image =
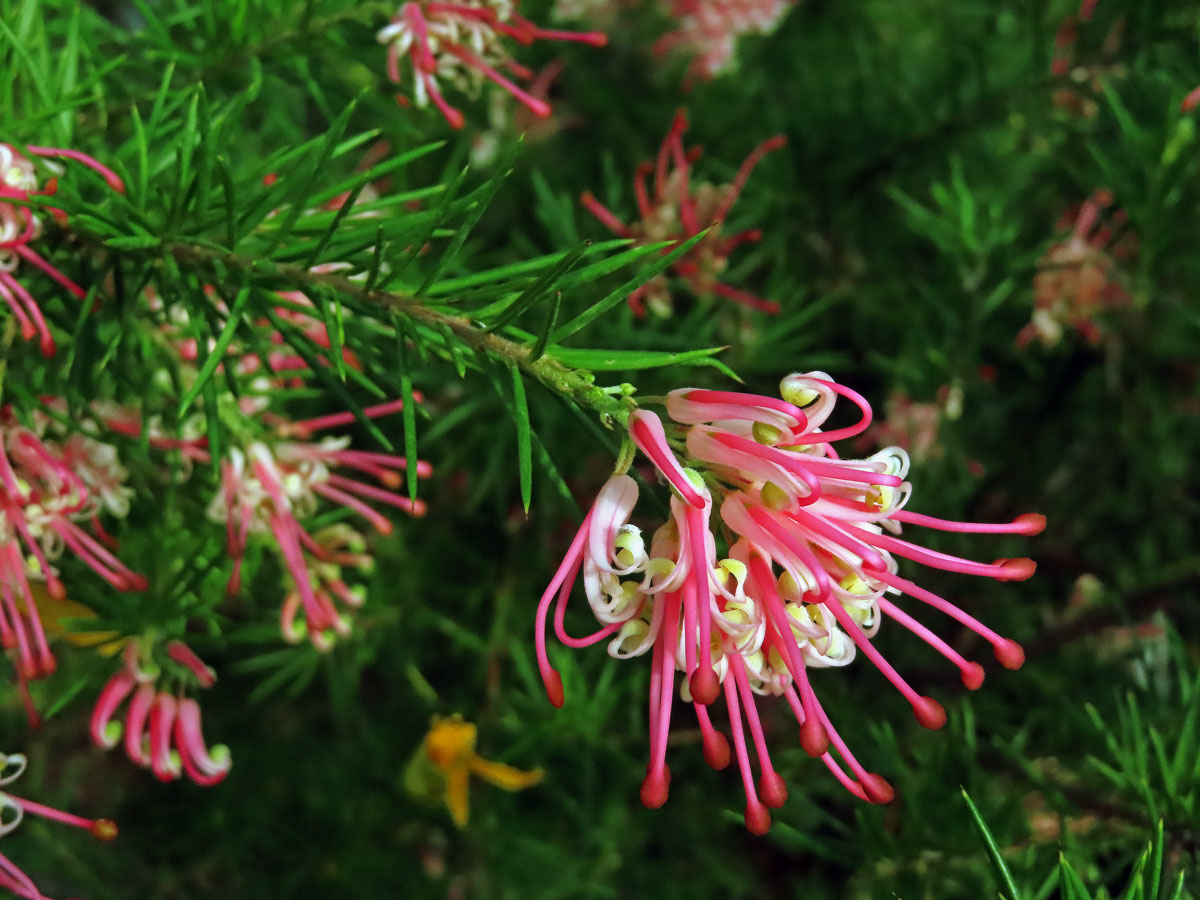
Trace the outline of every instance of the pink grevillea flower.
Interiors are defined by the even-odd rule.
[[[710,79],[734,65],[737,40],[745,34],[770,34],[792,7],[794,0],[671,0],[667,5],[678,27],[661,38],[654,44],[654,52],[659,55],[679,50],[693,57],[688,72],[688,78]]]
[[[516,13],[517,0],[459,0],[450,3],[437,0],[412,0],[403,4],[388,26],[378,32],[377,41],[388,46],[387,67],[389,79],[397,85],[403,81],[399,62],[404,55],[410,59],[413,75],[413,93],[416,105],[423,108],[431,100],[453,128],[462,128],[464,116],[444,99],[439,82],[444,80],[464,92],[475,93],[486,79],[500,86],[537,115],[543,117],[550,115],[550,105],[524,90],[499,70],[504,69],[519,79],[532,80],[532,71],[512,60],[509,41],[527,45],[541,39],[572,41],[599,47],[607,43],[606,35],[594,32],[570,32],[540,28]],[[407,98],[396,98],[406,104]]]
[[[1097,101],[1106,83],[1125,74],[1126,66],[1119,58],[1124,29],[1124,20],[1118,17],[1098,47],[1081,54],[1079,40],[1082,29],[1093,17],[1097,3],[1084,0],[1076,15],[1069,15],[1062,20],[1056,32],[1054,49],[1051,65],[1051,74],[1063,80],[1052,94],[1052,104],[1072,115],[1094,119],[1100,108]]]
[[[40,191],[34,164],[10,144],[0,143],[0,297],[8,306],[20,326],[23,338],[28,341],[37,336],[43,355],[50,356],[55,353],[55,344],[36,300],[14,275],[21,262],[40,270],[80,300],[87,292],[31,248],[30,244],[42,235],[42,225],[29,204],[32,197],[53,195],[58,182],[54,178]],[[76,151],[27,145],[26,150],[34,156],[70,159],[81,162],[100,174],[113,189],[124,193],[124,184],[116,174],[91,157]],[[61,210],[51,209],[52,214],[66,220]]]
[[[563,686],[547,655],[545,635],[552,613],[555,633],[567,646],[582,647],[607,639],[609,653],[619,659],[651,653],[650,758],[640,797],[652,809],[666,802],[670,777],[666,754],[677,672],[682,673],[681,698],[692,705],[702,733],[705,759],[721,769],[735,756],[747,799],[746,825],[754,834],[770,827],[769,809],[786,801],[786,786],[772,764],[757,707],[760,697],[783,696],[798,722],[801,747],[825,764],[846,789],[862,800],[886,804],[894,793],[885,779],[862,768],[817,698],[815,670],[848,665],[861,652],[911,705],[919,723],[940,729],[947,718],[941,704],[911,688],[875,645],[885,619],[914,634],[955,665],[969,690],[980,687],[985,673],[899,605],[901,596],[939,611],[990,642],[1001,665],[1017,669],[1025,657],[1019,645],[993,631],[959,607],[900,575],[898,558],[934,568],[1006,581],[1027,579],[1036,567],[1030,559],[1007,559],[985,564],[930,550],[898,537],[904,525],[956,532],[1031,535],[1045,527],[1041,515],[1022,515],[1009,524],[984,525],[947,521],[906,511],[908,454],[894,446],[865,459],[840,459],[832,444],[861,435],[871,421],[870,407],[862,397],[820,372],[790,375],[781,382],[781,398],[701,389],[674,390],[667,400],[672,436],[655,414],[639,409],[629,417],[629,436],[672,488],[671,516],[647,545],[629,521],[639,491],[632,478],[618,473],[603,487],[540,602],[535,630],[538,665],[552,704],[563,704]],[[566,603],[581,570],[588,602],[601,628],[587,637],[573,638],[563,629]],[[853,426],[822,430],[839,396],[857,406],[861,416]],[[734,746],[712,722],[714,703],[724,699]],[[683,468],[679,454],[704,470]],[[727,549],[718,554],[718,533]],[[754,779],[752,751],[760,773]]]
[[[111,749],[122,743],[129,759],[139,766],[150,769],[160,781],[172,781],[184,775],[200,786],[212,786],[223,780],[231,768],[231,754],[224,744],[208,748],[202,734],[200,709],[197,701],[181,694],[182,688],[168,689],[162,684],[169,674],[178,685],[194,683],[206,689],[215,683],[216,675],[183,643],[174,640],[166,644],[167,670],[143,656],[147,649],[132,641],[126,645],[123,666],[102,689],[91,717],[90,732],[94,744],[104,749]],[[123,723],[114,719],[118,709],[129,699]]]
[[[363,602],[362,590],[348,587],[340,572],[347,565],[364,571],[371,566],[362,536],[347,528],[331,528],[309,535],[300,520],[312,517],[325,500],[363,517],[378,533],[391,533],[392,523],[369,504],[384,504],[418,517],[425,514],[425,503],[398,493],[407,464],[403,456],[350,449],[348,439],[328,438],[319,442],[278,441],[270,445],[257,441],[244,450],[234,449],[222,464],[222,487],[209,506],[209,518],[226,524],[229,552],[235,563],[229,584],[230,593],[239,590],[241,564],[250,534],[271,536],[293,584],[281,611],[281,626],[285,640],[295,642],[307,635],[318,649],[329,649],[336,635],[348,634],[351,620],[338,607],[358,608]],[[351,413],[340,413],[287,425],[289,433],[307,435],[317,430],[353,422]],[[404,403],[397,401],[366,409],[367,415],[382,415],[402,409]],[[338,470],[352,470],[374,478],[382,487],[343,474]],[[418,461],[418,477],[428,478],[433,472],[428,462]]]
[[[1128,218],[1122,209],[1105,215],[1113,200],[1111,192],[1099,189],[1082,205],[1064,215],[1059,227],[1071,229],[1066,239],[1054,244],[1038,262],[1038,273],[1034,279],[1034,311],[1030,323],[1017,335],[1016,346],[1023,347],[1036,338],[1045,346],[1055,345],[1061,340],[1067,327],[1073,328],[1090,344],[1100,343],[1102,331],[1097,317],[1104,311],[1129,305],[1130,297],[1121,284],[1118,260],[1128,259],[1137,252],[1136,236],[1127,230],[1115,239],[1113,234],[1124,229]]]
[[[67,594],[53,563],[65,548],[118,590],[145,590],[146,579],[130,570],[99,540],[76,524],[81,518],[96,521],[98,499],[108,491],[110,504],[125,498],[119,483],[125,476],[115,457],[90,446],[68,441],[68,450],[17,423],[10,410],[0,410],[0,644],[17,652],[19,676],[24,679],[43,677],[53,672],[57,664],[48,644],[30,582],[45,582],[49,603],[61,602]],[[93,494],[88,483],[100,484],[99,494]]]
[[[731,183],[717,187],[706,183],[692,184],[690,167],[699,157],[699,148],[685,149],[682,137],[688,126],[685,110],[678,110],[655,162],[644,161],[635,172],[634,189],[641,221],[628,227],[586,190],[581,196],[581,203],[613,233],[645,243],[672,241],[665,253],[708,228],[707,235],[672,267],[697,296],[714,294],[753,309],[777,314],[779,304],[750,294],[717,280],[735,247],[761,240],[762,232],[754,228],[725,238],[720,230],[753,169],[765,154],[785,146],[784,136],[774,136],[755,148],[742,164]],[[670,315],[672,301],[665,276],[658,276],[631,294],[627,302],[637,315],[645,314],[645,302],[659,315]],[[653,191],[647,190],[647,178],[653,174]]]
[[[86,830],[94,837],[105,842],[115,839],[118,833],[116,824],[108,819],[88,819],[0,791],[0,837],[6,836],[20,825],[27,813],[65,825]],[[0,853],[0,887],[26,900],[49,900],[37,887],[33,880],[5,856]],[[20,778],[27,766],[27,758],[22,754],[12,754],[0,753],[0,789]]]

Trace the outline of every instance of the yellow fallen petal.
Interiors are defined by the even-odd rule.
[[[452,769],[446,773],[446,784],[445,799],[446,805],[456,825],[462,827],[467,824],[469,815],[469,782],[470,770],[465,766],[460,766]]]
[[[476,739],[477,730],[474,724],[464,721],[460,715],[448,717],[434,717],[424,743],[427,756],[435,765],[444,771],[457,766],[467,764],[473,755]]]
[[[483,778],[492,784],[509,791],[519,791],[536,785],[544,778],[544,772],[540,768],[530,771],[521,770],[507,765],[486,760],[476,755],[470,763],[471,771]]]
[[[69,620],[82,620],[97,619],[97,614],[91,608],[68,598],[57,600],[51,597],[45,586],[38,582],[31,582],[30,589],[36,610],[46,633],[51,637],[61,637],[80,648],[96,648],[101,655],[112,656],[119,652],[128,640],[114,631],[78,631],[68,626]],[[21,610],[25,611],[23,598],[20,602]]]

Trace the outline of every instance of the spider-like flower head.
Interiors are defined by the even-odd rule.
[[[376,503],[392,506],[418,518],[426,513],[424,501],[410,499],[397,491],[408,463],[404,456],[351,449],[348,438],[328,438],[318,441],[295,440],[255,441],[243,449],[233,448],[222,464],[222,486],[209,505],[209,518],[226,524],[228,549],[234,565],[228,588],[232,594],[240,589],[242,562],[250,535],[271,537],[292,583],[281,612],[281,628],[285,640],[296,643],[307,635],[318,650],[330,649],[336,636],[349,634],[351,619],[338,608],[358,608],[365,598],[361,588],[351,588],[342,577],[345,566],[368,572],[372,564],[361,535],[346,526],[326,528],[311,535],[300,522],[314,516],[324,501],[336,504],[362,517],[381,534],[391,533],[392,523],[369,504]],[[352,413],[337,413],[280,427],[280,433],[307,437],[315,431],[355,421]],[[368,417],[402,410],[402,400],[366,408]],[[341,473],[349,469],[376,479],[382,487]],[[433,471],[428,462],[418,461],[417,476],[427,478]]]
[[[731,761],[730,741],[711,722],[710,707],[723,697],[747,801],[746,825],[758,834],[770,828],[769,808],[783,805],[788,791],[773,767],[757,709],[757,697],[784,696],[798,723],[801,747],[822,761],[849,791],[867,802],[887,803],[893,795],[888,782],[860,765],[817,698],[810,671],[848,665],[861,653],[901,693],[922,725],[937,730],[947,719],[941,704],[911,687],[876,647],[876,636],[886,619],[913,633],[955,665],[969,690],[980,687],[985,673],[895,602],[903,596],[942,612],[989,641],[1001,666],[1017,669],[1025,657],[1019,645],[993,631],[951,602],[900,576],[898,560],[1002,581],[1027,579],[1036,568],[1029,558],[982,563],[927,549],[898,537],[904,524],[956,532],[1032,535],[1042,530],[1045,518],[1031,513],[995,526],[953,522],[909,512],[908,456],[893,446],[864,459],[841,459],[832,444],[861,434],[870,425],[870,407],[862,396],[819,372],[790,375],[781,383],[781,397],[696,389],[677,389],[666,398],[671,434],[655,414],[639,409],[629,417],[629,436],[672,488],[671,515],[646,547],[639,530],[628,523],[637,498],[636,481],[624,474],[613,475],[599,494],[539,605],[535,633],[538,663],[551,703],[563,704],[563,683],[549,661],[544,638],[553,604],[555,634],[570,647],[583,647],[607,638],[609,654],[623,659],[651,652],[650,760],[641,793],[645,806],[658,808],[667,798],[670,775],[665,758],[677,672],[683,673],[680,696],[693,706],[701,730],[706,761],[720,769]],[[566,601],[581,569],[589,605],[601,628],[586,638],[572,638],[564,630]],[[860,420],[851,426],[822,430],[840,396],[859,408]],[[719,514],[727,548],[722,558],[711,519]],[[751,747],[758,763],[759,779],[753,779]],[[681,454],[696,468],[681,466]]]

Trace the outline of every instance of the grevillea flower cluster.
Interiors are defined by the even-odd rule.
[[[20,326],[23,339],[28,340],[38,337],[41,350],[46,357],[55,354],[55,344],[37,301],[14,275],[22,262],[41,271],[79,299],[86,297],[86,291],[29,246],[42,235],[42,224],[29,205],[33,197],[54,195],[58,179],[53,179],[40,189],[34,163],[10,144],[0,143],[0,297],[7,305]],[[70,150],[27,145],[27,152],[38,157],[53,157],[77,160],[100,174],[114,191],[124,192],[123,182],[116,174],[88,155]],[[51,214],[65,221],[65,215],[61,210],[50,208]]]
[[[1070,114],[1093,119],[1101,109],[1098,102],[1106,83],[1125,74],[1125,65],[1118,59],[1123,35],[1124,19],[1118,19],[1105,36],[1098,49],[1089,53],[1080,53],[1080,33],[1093,18],[1097,3],[1093,0],[1084,0],[1076,14],[1066,16],[1057,29],[1051,67],[1051,75],[1062,80],[1052,93],[1052,101],[1056,107]]]
[[[678,49],[693,58],[688,71],[689,77],[712,78],[734,65],[737,42],[744,34],[765,34],[772,32],[793,5],[794,0],[670,0],[667,4],[672,18],[679,26],[655,42],[654,53],[661,55]]]
[[[402,83],[401,58],[407,56],[411,63],[413,99],[418,107],[425,107],[431,100],[453,128],[461,128],[465,122],[462,113],[445,101],[440,84],[448,83],[464,93],[475,94],[486,80],[499,85],[538,116],[547,117],[551,107],[543,100],[531,95],[499,70],[504,69],[514,77],[528,81],[534,77],[533,72],[513,59],[509,49],[511,41],[527,46],[537,40],[562,40],[602,46],[608,41],[602,33],[542,29],[516,13],[517,0],[460,0],[451,3],[434,0],[412,0],[403,4],[387,26],[378,33],[377,41],[388,46],[387,67],[389,79],[396,84]]]
[[[1136,236],[1124,230],[1128,217],[1122,209],[1104,214],[1114,201],[1110,191],[1098,189],[1085,203],[1063,215],[1060,228],[1070,230],[1066,239],[1052,245],[1038,263],[1038,272],[1034,279],[1034,310],[1030,323],[1017,335],[1016,344],[1021,348],[1036,338],[1045,346],[1055,345],[1061,340],[1066,328],[1072,328],[1091,344],[1099,343],[1102,333],[1097,316],[1105,311],[1128,305],[1131,300],[1121,283],[1119,260],[1131,257],[1137,250]]]
[[[34,430],[19,423],[10,407],[0,411],[0,641],[6,649],[16,650],[18,676],[27,680],[52,674],[56,666],[38,611],[33,585],[44,583],[49,605],[63,600],[67,594],[54,563],[66,549],[111,585],[121,591],[145,590],[146,580],[126,567],[107,546],[115,543],[98,523],[101,510],[122,517],[128,512],[130,491],[125,485],[126,474],[113,447],[76,432],[59,442],[46,437],[50,421],[44,414],[36,417],[41,430]],[[91,521],[95,536],[79,526],[80,521]]]
[[[0,791],[0,838],[12,832],[22,823],[25,814],[31,814],[62,824],[86,830],[94,837],[102,841],[110,841],[116,838],[118,831],[117,826],[110,819],[89,819],[69,813]],[[27,900],[49,900],[41,892],[31,878],[4,855],[0,853],[0,888]],[[22,754],[12,754],[0,753],[0,787],[6,787],[20,777],[27,767],[27,758]]]
[[[332,502],[363,518],[380,533],[390,533],[393,524],[369,504],[374,501],[419,517],[425,514],[425,503],[398,493],[408,461],[403,456],[351,449],[348,438],[327,438],[319,441],[289,440],[285,435],[307,438],[318,430],[351,424],[355,416],[348,411],[279,426],[280,440],[253,442],[243,449],[234,448],[221,465],[222,485],[208,508],[210,518],[226,525],[228,551],[235,564],[229,583],[230,594],[240,590],[242,561],[251,535],[270,536],[290,577],[291,587],[281,609],[280,621],[284,639],[295,643],[307,636],[318,650],[330,649],[336,637],[348,635],[352,624],[348,612],[364,603],[363,589],[349,586],[342,571],[347,567],[366,573],[372,565],[364,537],[346,524],[331,526],[310,534],[300,522],[315,515],[322,501]],[[404,401],[393,401],[363,410],[370,418],[402,411]],[[343,474],[340,470],[351,470],[374,478],[381,487]],[[433,470],[428,462],[418,461],[418,477],[429,477]]]
[[[107,750],[122,744],[129,759],[137,765],[151,770],[163,782],[179,779],[184,774],[198,785],[211,786],[223,780],[231,767],[231,754],[223,744],[208,748],[202,735],[200,706],[196,701],[183,695],[181,687],[172,688],[166,684],[168,673],[176,684],[193,682],[204,688],[212,687],[216,679],[215,673],[186,645],[178,641],[168,642],[165,648],[170,667],[169,673],[153,661],[139,641],[130,641],[125,648],[122,667],[103,688],[94,707],[90,725],[91,738],[96,745]],[[114,718],[127,699],[127,704],[123,723]]]
[[[762,232],[753,228],[725,238],[721,228],[755,166],[767,153],[785,146],[785,137],[775,135],[755,148],[742,164],[731,183],[717,187],[707,183],[692,184],[691,166],[700,156],[700,148],[685,149],[682,137],[688,126],[686,111],[679,110],[654,162],[644,161],[634,173],[634,191],[641,220],[629,227],[586,190],[581,196],[581,203],[614,234],[644,243],[671,241],[664,254],[708,228],[709,232],[672,267],[697,296],[716,295],[755,310],[777,313],[780,306],[717,280],[735,247],[761,240]],[[670,315],[672,302],[666,277],[657,276],[629,295],[628,302],[636,314],[643,315],[647,304],[657,315]],[[653,191],[647,188],[647,179],[653,174]]]
[[[949,601],[900,575],[898,560],[1005,581],[1027,579],[1036,566],[1027,558],[980,563],[924,548],[899,536],[903,525],[957,532],[1032,535],[1044,528],[1044,517],[1028,513],[1007,524],[960,523],[909,512],[908,456],[893,446],[864,459],[840,459],[832,444],[861,434],[871,424],[870,406],[860,395],[818,371],[784,378],[780,397],[684,388],[667,396],[672,438],[657,415],[640,409],[629,418],[629,437],[673,488],[670,518],[647,541],[629,520],[639,493],[635,480],[617,473],[603,487],[541,600],[535,628],[538,666],[552,704],[563,705],[563,683],[547,657],[546,633],[551,615],[556,636],[571,648],[606,641],[614,658],[650,655],[650,759],[640,797],[652,809],[666,802],[670,777],[666,755],[678,671],[681,698],[692,705],[703,736],[704,757],[717,769],[731,760],[730,742],[712,723],[715,702],[725,700],[733,748],[746,796],[745,824],[755,834],[770,828],[769,808],[785,803],[787,788],[772,764],[757,706],[760,697],[783,696],[799,724],[800,744],[809,755],[820,758],[844,787],[860,799],[885,804],[894,794],[885,778],[862,768],[816,696],[814,670],[848,665],[861,652],[902,695],[922,725],[937,730],[947,719],[941,703],[916,691],[879,651],[874,640],[885,620],[910,631],[955,665],[968,689],[979,688],[985,673],[912,615],[912,605],[926,606],[948,616],[988,640],[1003,667],[1018,668],[1025,658],[1022,649]],[[579,574],[599,631],[576,639],[564,629],[566,603]],[[859,407],[860,420],[852,426],[822,430],[840,396]],[[730,537],[725,554],[718,554],[717,529]],[[703,467],[703,472],[680,465],[680,455]],[[753,778],[751,747],[760,775]]]

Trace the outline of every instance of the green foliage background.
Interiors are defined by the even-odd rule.
[[[503,129],[495,162],[466,166],[472,142],[489,120],[488,101],[462,101],[468,128],[452,134],[434,112],[397,108],[374,36],[395,5],[344,0],[174,0],[96,3],[0,0],[0,139],[84,149],[128,176],[128,198],[112,197],[82,169],[71,169],[56,200],[72,218],[45,238],[54,263],[107,297],[98,310],[37,291],[65,346],[49,363],[30,345],[9,346],[3,400],[20,406],[42,393],[111,398],[177,414],[181,386],[149,377],[165,360],[137,298],[146,283],[189,307],[217,335],[201,285],[265,310],[273,290],[300,287],[340,317],[366,377],[338,371],[294,397],[292,410],[337,409],[422,390],[422,414],[357,431],[433,461],[439,474],[421,489],[431,513],[376,541],[377,569],[354,636],[327,655],[280,644],[273,619],[282,577],[271,560],[249,560],[247,601],[226,603],[223,529],[200,522],[212,482],[185,482],[151,494],[159,463],[143,447],[126,448],[141,500],[158,499],[122,526],[122,557],[153,581],[137,598],[86,586],[74,594],[121,632],[183,633],[221,676],[202,699],[207,736],[230,744],[236,765],[219,788],[166,784],[87,743],[86,717],[113,662],[64,648],[58,675],[34,688],[48,723],[30,735],[14,689],[0,717],[5,749],[31,755],[22,794],[120,822],[114,845],[32,821],[2,844],[50,896],[109,898],[297,897],[721,897],[933,900],[1192,897],[1200,821],[1200,631],[1197,620],[1200,411],[1200,142],[1179,101],[1200,81],[1200,4],[1178,0],[1100,0],[1094,20],[1080,25],[1073,74],[1050,76],[1056,29],[1076,6],[1056,0],[805,0],[772,36],[743,40],[736,72],[682,92],[682,63],[657,63],[646,49],[666,20],[646,3],[624,7],[606,49],[540,44],[520,54],[526,64],[565,59],[554,93],[561,130],[523,140]],[[729,372],[767,394],[788,371],[822,369],[884,406],[894,391],[931,403],[944,385],[962,392],[962,415],[940,422],[941,452],[914,467],[914,510],[982,521],[1044,511],[1050,527],[1033,541],[947,535],[932,546],[973,556],[1035,556],[1038,576],[1013,586],[926,573],[920,579],[1026,646],[1029,662],[968,697],[954,671],[896,629],[879,643],[914,684],[945,702],[951,719],[942,733],[925,733],[867,664],[819,674],[818,691],[865,764],[897,786],[889,808],[860,805],[800,750],[785,707],[764,717],[791,796],[765,839],[745,833],[737,776],[709,771],[687,722],[673,732],[671,801],[657,812],[637,803],[646,754],[647,660],[612,661],[600,649],[557,653],[568,703],[554,711],[535,676],[531,639],[534,606],[586,504],[612,468],[621,395],[587,386],[632,384],[646,397],[686,384],[730,386]],[[632,218],[632,170],[654,154],[677,106],[688,108],[702,175],[719,184],[768,135],[789,139],[756,170],[730,222],[764,230],[763,242],[736,252],[725,281],[781,302],[774,318],[678,291],[671,319],[634,319],[621,299],[660,256],[619,246],[576,202],[584,188]],[[1103,341],[1014,346],[1033,309],[1032,282],[1064,210],[1107,187],[1139,249],[1119,270],[1132,302],[1102,317]],[[478,724],[483,755],[548,772],[542,786],[514,796],[477,783],[467,829],[403,791],[403,773],[434,715],[458,712]],[[297,214],[368,179],[353,168],[376,137],[412,159],[392,171],[375,219]],[[346,260],[398,299],[390,311],[358,289],[305,277],[311,263]],[[215,375],[199,392],[211,439],[226,445],[246,437],[215,412],[231,385]],[[562,293],[540,362],[510,349],[536,343]],[[1080,116],[1053,102],[1067,86],[1095,109]],[[553,267],[584,239],[594,242],[572,274]],[[590,309],[596,319],[570,335],[555,331]],[[980,643],[958,634],[950,641],[983,660]],[[525,15],[548,22],[547,4],[528,2]]]

